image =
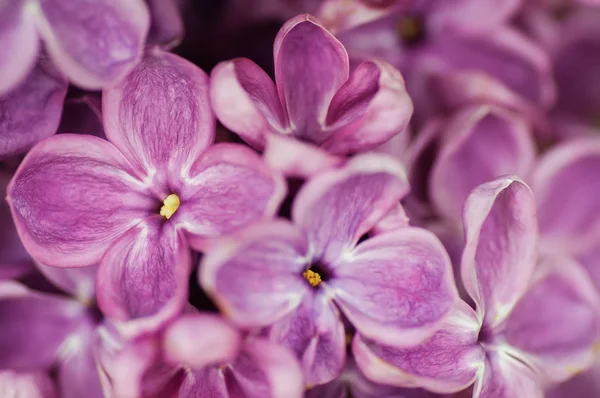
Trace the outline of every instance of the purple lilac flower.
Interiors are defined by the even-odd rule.
[[[201,285],[213,296],[221,310],[242,328],[270,327],[270,338],[292,349],[301,360],[305,376],[305,383],[311,386],[328,382],[339,375],[344,365],[346,354],[344,328],[340,312],[363,334],[382,342],[400,344],[415,344],[430,336],[444,319],[457,297],[453,284],[449,260],[439,241],[427,231],[416,228],[405,228],[375,236],[357,245],[361,236],[370,231],[406,193],[408,189],[402,167],[381,155],[366,155],[355,156],[343,167],[324,172],[310,179],[297,194],[292,209],[292,222],[279,220],[255,224],[228,239],[205,255],[200,266]]]
[[[0,73],[3,77],[0,83],[0,93],[4,93],[17,86],[32,68],[40,48],[40,38],[44,41],[45,47],[54,62],[70,81],[85,88],[96,89],[115,82],[126,74],[140,60],[150,22],[149,12],[143,0],[118,1],[114,0],[14,0],[3,2],[0,8],[0,40],[3,50],[0,60]]]
[[[37,63],[20,84],[10,91],[0,94],[0,160],[13,155],[24,153],[41,140],[55,134],[60,121],[64,99],[67,91],[68,82],[54,67],[46,57],[40,57]]]
[[[229,144],[210,145],[214,138],[215,123],[208,100],[208,77],[199,69],[181,58],[155,48],[150,50],[140,64],[118,85],[103,92],[103,117],[108,141],[89,135],[60,134],[43,141],[30,151],[17,172],[9,188],[8,198],[16,225],[25,247],[35,259],[50,266],[77,267],[98,263],[98,301],[103,313],[117,321],[138,320],[127,325],[131,332],[137,327],[146,329],[158,326],[181,310],[187,298],[187,286],[191,263],[189,246],[201,251],[207,240],[274,213],[285,191],[283,179],[267,167],[257,154],[244,146]]]
[[[462,279],[468,294],[475,303],[476,311],[465,303],[458,304],[444,326],[429,340],[416,348],[401,348],[379,344],[359,334],[352,343],[358,366],[374,381],[394,385],[420,386],[436,392],[452,392],[461,390],[474,383],[473,397],[505,398],[519,396],[542,397],[544,383],[563,381],[592,365],[596,355],[596,346],[600,336],[599,297],[585,273],[567,258],[555,257],[538,263],[537,243],[538,239],[535,200],[529,187],[515,177],[503,177],[477,187],[466,201],[463,214],[466,242],[461,265]],[[577,333],[573,333],[573,325],[577,325]]]
[[[66,297],[56,294],[36,292],[14,282],[6,281],[0,282],[0,322],[3,326],[3,332],[0,338],[0,368],[31,372],[46,370],[53,366],[57,366],[57,381],[63,398],[77,398],[83,396],[99,398],[103,396],[92,348],[92,342],[96,327],[100,320],[98,313],[93,304],[95,294],[94,283],[95,267],[76,269],[62,269],[40,266],[40,270],[58,287],[72,297]]]
[[[516,94],[535,106],[546,108],[553,104],[555,89],[551,74],[551,61],[542,48],[506,24],[507,20],[518,9],[519,1],[491,1],[467,0],[457,1],[433,0],[420,1],[398,2],[398,6],[389,8],[375,19],[357,25],[347,26],[335,34],[347,49],[353,62],[358,62],[375,57],[385,59],[401,71],[406,80],[407,88],[415,105],[416,122],[420,124],[437,111],[437,100],[430,87],[431,79],[455,71],[485,73],[502,83]]]
[[[218,64],[211,74],[211,103],[220,121],[254,147],[263,149],[270,135],[290,136],[316,145],[334,154],[346,154],[366,151],[386,141],[404,129],[412,113],[412,104],[405,90],[402,76],[390,65],[381,61],[364,61],[350,74],[348,56],[342,44],[311,16],[306,14],[290,19],[280,30],[274,43],[275,73],[276,85],[264,71],[249,59],[240,58]]]

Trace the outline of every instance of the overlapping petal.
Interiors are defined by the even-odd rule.
[[[308,243],[305,236],[297,228],[285,221],[274,221],[255,224],[235,235],[232,239],[222,241],[220,246],[206,254],[202,261],[200,269],[200,283],[215,299],[223,312],[239,325],[246,327],[268,326],[293,311],[306,295],[310,294],[310,287],[301,274],[308,265]]]
[[[150,22],[149,12],[143,0],[135,0],[124,2],[116,0],[39,0],[39,6],[42,14],[39,19],[39,28],[48,50],[54,61],[67,76],[78,85],[90,89],[99,89],[106,85],[115,83],[133,68],[141,57]]]
[[[466,241],[461,262],[461,273],[466,290],[475,301],[478,315],[483,323],[484,327],[493,327],[506,318],[517,301],[525,292],[531,279],[537,260],[537,247],[538,237],[535,201],[530,188],[517,177],[502,177],[476,187],[467,199],[463,212],[463,220]]]
[[[161,225],[159,220],[141,223],[129,230],[113,243],[100,263],[97,279],[97,301],[103,313],[115,321],[119,330],[127,336],[137,335],[144,332],[156,330],[181,312],[187,299],[188,278],[191,272],[191,255],[180,234],[170,225]]]
[[[358,245],[354,251],[343,254],[339,261],[333,265],[334,279],[326,284],[327,291],[332,295],[348,319],[365,338],[372,339],[384,344],[407,346],[416,345],[432,335],[439,327],[459,299],[453,279],[451,262],[442,244],[434,235],[423,229],[410,227],[395,231],[373,237]]]
[[[156,193],[165,197],[180,187],[180,180],[187,177],[193,163],[199,156],[214,140],[215,122],[209,103],[208,88],[208,77],[202,70],[185,59],[155,47],[148,50],[139,65],[135,67],[119,85],[105,90],[103,94],[103,115],[107,138],[136,166],[137,171],[151,180],[155,180],[162,191]]]
[[[58,73],[47,59],[41,58],[33,68],[16,87],[0,96],[0,159],[25,152],[38,142],[56,133],[60,121],[64,99],[67,91],[68,84],[65,78]]]
[[[517,115],[494,106],[482,105],[464,108],[449,120],[440,138],[440,149],[436,157],[429,180],[429,190],[431,200],[440,214],[451,219],[459,220],[462,207],[467,197],[474,188],[483,183],[508,174],[522,176],[527,175],[534,162],[536,154],[531,130],[527,122]]]
[[[403,348],[381,345],[357,335],[353,342],[353,352],[359,367],[369,379],[379,383],[407,387],[423,387],[432,391],[447,393],[460,391],[473,383],[481,372],[486,355],[483,348],[478,343],[479,324],[475,312],[465,303],[460,301],[442,327],[429,339],[422,344],[414,347]]]
[[[353,158],[342,168],[322,173],[313,178],[306,183],[296,197],[292,211],[292,219],[305,230],[311,243],[312,254],[316,258],[327,263],[332,263],[345,251],[355,246],[361,236],[369,231],[408,192],[408,186],[402,166],[386,156],[377,154],[365,154]]]
[[[47,374],[42,372],[22,373],[8,370],[0,372],[0,396],[11,397],[40,398],[58,398],[58,393],[53,381]]]
[[[475,384],[473,394],[473,398],[510,398],[521,396],[535,398],[544,398],[542,387],[536,380],[536,377],[530,368],[506,354],[502,353],[496,353],[491,355],[486,359],[484,368]]]
[[[146,212],[157,204],[142,194],[142,185],[127,171],[131,167],[113,145],[96,137],[79,135],[61,134],[48,139],[33,148],[21,164],[8,189],[8,199],[16,226],[25,247],[36,260],[50,266],[67,267],[90,265],[98,262],[113,240],[135,225]]]

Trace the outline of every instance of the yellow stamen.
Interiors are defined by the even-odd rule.
[[[321,282],[321,276],[317,273],[309,269],[304,272],[303,275],[305,277],[312,287],[317,287]]]
[[[180,200],[177,194],[171,194],[163,201],[163,205],[160,210],[160,215],[165,217],[166,219],[170,219],[180,206]]]

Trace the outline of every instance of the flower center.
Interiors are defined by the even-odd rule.
[[[319,273],[315,272],[310,269],[309,269],[304,272],[303,273],[304,278],[307,280],[312,287],[317,287],[321,282],[322,281],[321,276]]]
[[[170,194],[164,199],[163,204],[160,210],[160,215],[165,217],[166,219],[170,219],[180,206],[180,198],[175,194]]]
[[[424,22],[421,17],[413,15],[407,15],[400,19],[397,25],[397,29],[401,39],[406,45],[413,45],[418,43],[422,41],[425,37],[425,29]]]

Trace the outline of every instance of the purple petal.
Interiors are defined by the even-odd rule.
[[[428,20],[428,25],[441,31],[445,31],[462,30],[468,32],[478,32],[491,30],[508,22],[513,15],[519,10],[522,4],[522,0],[449,0],[436,1],[434,0],[431,14]]]
[[[388,63],[381,61],[367,61],[358,65],[351,74],[349,80],[340,88],[332,99],[327,112],[326,121],[330,135],[322,145],[328,152],[340,154],[365,152],[387,141],[405,129],[412,115],[413,107],[412,102],[406,91],[402,75]]]
[[[533,194],[528,186],[516,177],[504,177],[481,185],[474,190],[468,198],[463,209],[463,221],[466,241],[461,264],[461,273],[466,290],[476,303],[478,315],[487,328],[498,324],[508,315],[518,299],[524,294],[530,281],[537,259],[537,244],[538,240],[536,210]]]
[[[381,154],[366,154],[352,158],[345,167],[320,174],[308,181],[296,196],[292,211],[292,219],[307,232],[315,257],[327,263],[333,263],[342,252],[353,247],[362,235],[369,231],[409,190],[402,165]]]
[[[342,371],[346,358],[346,347],[344,327],[337,310],[324,293],[307,296],[297,310],[285,319],[275,324],[270,331],[270,339],[291,349],[300,360],[304,375],[305,384],[309,386],[317,385],[329,382],[338,376]]]
[[[382,17],[389,13],[391,9],[395,6],[396,0],[385,0],[381,1],[375,0],[371,1],[359,0],[323,0],[321,7],[319,9],[318,16],[329,30],[335,33],[351,28],[355,26],[362,25]]]
[[[171,319],[182,310],[187,299],[187,288],[191,264],[190,251],[174,228],[168,225],[161,225],[157,222],[140,223],[112,244],[100,263],[97,279],[98,304],[104,314],[118,322],[118,328],[126,335],[138,334],[150,330],[155,330]]]
[[[240,334],[237,330],[217,316],[206,314],[190,314],[180,317],[164,331],[164,355],[170,362],[199,370],[208,365],[230,362],[238,355],[241,344]]]
[[[215,367],[207,367],[202,369],[190,372],[185,379],[179,391],[178,398],[230,398],[223,371],[219,368]]]
[[[600,379],[599,375],[600,367],[600,362],[596,362],[595,366],[589,370],[572,378],[568,381],[546,391],[546,398],[562,398],[566,397],[573,398],[588,398],[591,396],[600,396]]]
[[[504,175],[526,175],[535,161],[535,149],[531,130],[525,120],[500,108],[487,105],[467,107],[457,114],[448,122],[443,135],[439,151],[432,169],[429,181],[429,189],[431,200],[441,214],[455,220],[459,220],[462,207],[470,192],[478,185]]]
[[[35,259],[47,265],[63,267],[83,266],[97,263],[114,240],[137,222],[146,211],[156,205],[148,198],[141,195],[142,186],[126,170],[130,168],[116,148],[106,141],[90,136],[63,134],[49,138],[32,149],[20,166],[8,189],[8,199],[16,226],[26,248]]]
[[[288,129],[287,117],[282,107],[275,85],[269,76],[257,65],[251,60],[244,58],[238,58],[233,60],[220,63],[212,70],[210,78],[210,92],[211,104],[218,118],[226,127],[242,137],[248,143],[258,149],[264,148],[266,137],[271,133],[286,134]]]
[[[95,280],[98,267],[95,265],[78,268],[64,268],[52,267],[37,263],[36,268],[54,285],[70,295],[76,298],[81,302],[88,303],[92,303],[95,299],[96,294],[95,287]]]
[[[542,156],[533,174],[531,187],[535,191],[538,209],[540,231],[544,250],[555,252],[566,251],[570,252],[579,251],[592,241],[597,241],[597,237],[600,209],[600,204],[595,198],[595,194],[600,188],[600,179],[598,172],[600,165],[600,144],[596,138],[574,140],[557,145]]]
[[[106,85],[115,83],[134,67],[141,57],[146,36],[150,24],[148,9],[142,0],[122,2],[115,0],[40,0],[40,8],[43,15],[40,24],[40,31],[45,40],[46,47],[56,63],[74,83],[89,89],[99,89]]]
[[[40,372],[30,373],[18,373],[11,370],[0,371],[0,396],[5,397],[34,398],[58,398],[59,396],[53,380],[45,373]]]
[[[355,250],[344,254],[339,261],[332,266],[335,277],[329,282],[325,282],[326,289],[360,334],[379,343],[405,346],[418,344],[433,334],[444,320],[458,300],[458,295],[453,278],[451,262],[441,242],[432,234],[424,229],[409,227],[371,238],[358,245]]]
[[[323,142],[322,132],[325,115],[333,96],[348,78],[349,72],[349,65],[348,56],[342,44],[330,33],[326,30],[311,15],[303,14],[288,20],[278,33],[274,43],[275,74],[278,92],[286,110],[295,136],[301,139],[317,143]]]
[[[392,232],[409,226],[409,219],[404,209],[399,202],[395,207],[390,210],[387,215],[378,222],[370,233],[372,236],[382,234],[388,232]]]
[[[491,355],[486,359],[485,366],[481,376],[477,380],[474,387],[473,398],[512,398],[516,397],[539,398],[543,398],[544,396],[542,388],[538,383],[532,370],[525,365],[504,353],[500,352]]]
[[[189,180],[179,194],[182,203],[172,221],[185,229],[192,244],[200,250],[203,238],[209,238],[232,232],[259,220],[270,218],[275,214],[286,193],[285,183],[281,175],[273,171],[252,149],[236,144],[223,143],[211,146],[191,168]]]
[[[281,171],[285,176],[292,177],[298,177],[306,179],[319,173],[337,166],[343,163],[344,158],[332,155],[320,148],[310,144],[285,136],[273,134],[267,137],[267,142],[264,154],[265,161],[275,170]],[[307,163],[306,159],[312,160]]]
[[[5,220],[0,227],[0,279],[17,279],[31,271],[34,268],[32,259],[23,246],[11,218],[10,209],[6,202],[2,201],[0,204],[0,219]],[[0,198],[6,198],[6,191],[11,175],[0,170]]]
[[[151,16],[151,24],[147,42],[151,44],[161,44],[168,48],[175,46],[184,37],[184,27],[180,7],[180,0],[146,0]]]
[[[141,62],[118,86],[103,91],[103,114],[107,136],[136,167],[139,172],[165,185],[164,189],[177,189],[182,177],[186,177],[192,164],[198,157],[214,140],[215,130],[215,121],[209,104],[208,87],[208,78],[204,72],[188,61],[176,55],[162,51],[158,48],[151,48]],[[165,197],[172,192],[162,192]]]
[[[103,398],[104,396],[97,365],[96,360],[94,356],[92,342],[94,337],[92,328],[86,328],[84,332],[70,337],[66,345],[65,354],[62,355],[58,371],[58,376],[62,398],[80,398],[85,396],[87,398]]]
[[[205,254],[200,267],[200,279],[202,287],[214,297],[222,311],[237,324],[246,327],[268,326],[293,311],[310,291],[310,286],[301,275],[307,267],[308,247],[305,236],[296,228],[285,220],[256,224],[228,239],[224,240],[217,247]]]
[[[358,334],[353,340],[353,352],[359,367],[370,380],[385,384],[408,387],[422,387],[432,391],[444,393],[457,392],[471,385],[481,370],[485,359],[485,352],[478,342],[479,324],[475,313],[465,302],[460,302],[440,330],[422,344],[416,347],[398,348],[390,346],[380,345],[364,339]]]
[[[249,398],[277,398],[281,397],[300,398],[304,396],[304,387],[302,373],[298,362],[291,352],[283,347],[274,343],[259,339],[251,339],[246,341],[240,354],[237,359],[231,366],[231,378],[228,378],[229,397],[243,396]]]
[[[67,348],[68,337],[74,332],[81,323],[85,315],[85,308],[75,301],[58,296],[36,293],[25,289],[21,291],[3,292],[0,296],[0,323],[3,331],[0,337],[0,368],[31,370],[50,367],[61,354],[61,351]],[[4,287],[5,282],[0,282],[0,286]]]
[[[36,27],[36,16],[34,12],[30,12],[29,3],[25,0],[16,0],[8,2],[3,2],[0,6],[0,48],[2,48],[2,53],[0,56],[0,69],[2,77],[0,84],[0,96],[4,95],[9,91],[15,89],[25,78],[32,68],[39,50],[39,39]]]
[[[522,361],[531,365],[540,371],[547,380],[554,383],[561,382],[590,367],[595,360],[597,352],[597,343],[600,336],[600,317],[598,310],[600,303],[596,290],[585,271],[576,263],[568,260],[554,258],[538,266],[536,279],[525,294],[514,307],[510,315],[496,333],[509,345],[516,348],[522,357]],[[573,325],[577,325],[577,333],[573,333]]]
[[[0,159],[25,152],[38,142],[56,133],[60,120],[64,100],[67,90],[68,83],[54,68],[48,60],[42,58],[29,74],[12,90],[0,96]]]

